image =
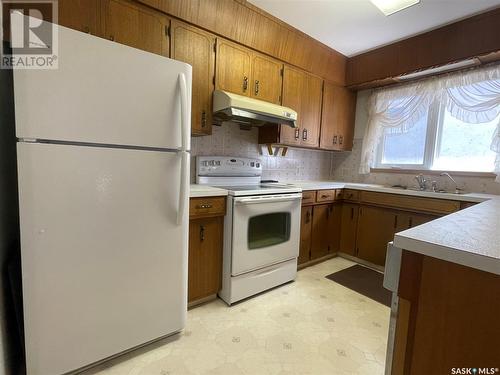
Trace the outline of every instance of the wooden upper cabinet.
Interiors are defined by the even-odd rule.
[[[169,19],[160,13],[153,11],[141,6],[122,0],[104,0],[103,5],[104,9],[103,14],[104,34],[106,38],[117,42],[160,55],[169,56],[169,46],[168,31]]]
[[[281,104],[282,78],[282,72],[283,64],[276,60],[260,54],[254,53],[252,59],[252,72],[251,74],[252,84],[250,92],[251,97],[273,103],[277,104]]]
[[[188,63],[192,66],[192,126],[191,130],[193,135],[210,135],[212,131],[212,96],[214,89],[215,59],[215,38],[213,35],[175,20],[171,21],[171,58]]]
[[[252,55],[251,51],[243,47],[219,38],[217,38],[217,52],[216,75],[216,88],[220,90],[228,91],[236,94],[249,96],[252,89],[250,79]]]
[[[63,26],[76,30],[98,36],[102,35],[100,20],[100,8],[101,0],[74,0],[70,1],[66,0],[58,2],[58,23]]]
[[[301,109],[304,92],[304,86],[305,82],[303,73],[299,70],[286,66],[284,67],[283,84],[282,105],[295,110],[298,114],[297,122],[298,128],[294,128],[284,125],[280,126],[279,133],[279,143],[290,145],[300,145],[300,129],[302,120],[301,115]]]
[[[321,118],[322,88],[323,82],[320,78],[304,72],[304,79],[301,108],[299,114],[301,117],[301,132],[300,136],[301,140],[301,145],[311,147],[319,147],[319,141]]]
[[[354,131],[354,122],[355,114],[356,94],[349,89],[326,82],[324,83],[323,96],[320,144],[320,148],[324,149],[345,151],[343,150],[352,150]]]

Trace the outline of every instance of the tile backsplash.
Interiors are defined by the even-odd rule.
[[[263,179],[272,179],[280,181],[315,180],[331,180],[347,182],[356,182],[386,185],[393,185],[398,184],[410,186],[415,186],[414,174],[392,173],[372,173],[364,176],[358,173],[361,156],[362,139],[354,139],[353,152],[330,152],[300,149],[289,149],[286,156],[269,156],[266,147],[258,145],[258,129],[241,130],[237,124],[231,123],[225,123],[221,126],[214,126],[212,136],[192,137],[192,144],[191,181],[195,183],[195,157],[199,155],[208,156],[235,156],[261,159],[263,167]],[[500,184],[495,182],[493,178],[455,176],[459,186],[467,191],[481,193],[500,194]],[[453,189],[450,181],[443,177],[434,176],[440,188]]]
[[[397,184],[409,186],[415,186],[414,173],[409,174],[399,173],[371,173],[366,175],[362,175],[358,173],[361,157],[362,139],[354,139],[353,152],[347,152],[334,154],[332,162],[332,171],[330,175],[330,179],[339,181],[367,183],[392,186]],[[500,183],[496,183],[493,177],[473,177],[453,176],[461,188],[469,192],[485,193],[492,194],[500,194]],[[454,185],[446,177],[434,176],[429,176],[438,182],[438,186],[447,190],[454,190]]]
[[[191,181],[195,182],[195,156],[235,156],[261,159],[263,167],[263,179],[272,179],[280,181],[303,180],[328,180],[330,176],[331,166],[333,154],[329,152],[297,149],[289,149],[285,157],[281,156],[269,156],[266,148],[258,145],[258,129],[254,127],[250,130],[241,130],[239,125],[227,122],[220,126],[214,126],[212,136],[192,137],[192,144]]]

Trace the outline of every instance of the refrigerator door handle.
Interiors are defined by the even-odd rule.
[[[180,152],[181,162],[180,183],[179,198],[177,216],[177,225],[181,225],[184,220],[185,212],[188,190],[187,184],[188,174],[189,173],[188,168],[188,163],[189,153],[185,152]]]
[[[180,73],[179,76],[180,89],[181,99],[181,151],[188,151],[188,142],[190,135],[190,126],[189,122],[190,114],[188,106],[188,93],[186,79],[184,73]]]

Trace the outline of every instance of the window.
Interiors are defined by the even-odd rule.
[[[490,148],[494,132],[500,120],[500,116],[490,122],[476,124],[466,123],[453,117],[444,106],[437,102],[433,102],[429,107],[427,113],[415,124],[409,129],[405,131],[398,128],[384,128],[383,136],[378,148],[376,164],[376,168],[392,168],[434,170],[481,172],[493,172],[496,154]]]

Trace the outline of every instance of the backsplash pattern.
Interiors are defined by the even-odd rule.
[[[263,170],[263,179],[272,179],[280,181],[303,180],[329,180],[333,153],[313,150],[289,149],[285,157],[268,155],[267,148],[258,145],[258,128],[253,128],[249,130],[241,130],[237,124],[224,122],[222,126],[214,126],[212,136],[192,137],[191,181],[195,182],[195,156],[235,156],[261,159]]]
[[[409,186],[417,185],[414,179],[415,174],[391,173],[373,173],[366,175],[362,175],[358,173],[361,157],[362,139],[354,139],[353,151],[334,154],[332,164],[332,168],[330,176],[331,180],[351,182],[367,183],[392,186],[397,184]],[[461,188],[469,192],[496,194],[500,194],[500,184],[495,182],[494,178],[478,177],[471,177],[453,176]],[[454,190],[454,185],[446,177],[432,176],[430,177],[438,182],[438,187],[448,190]]]

